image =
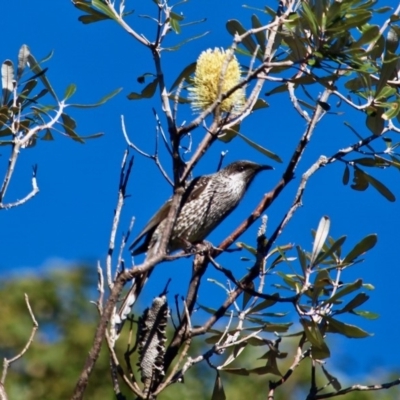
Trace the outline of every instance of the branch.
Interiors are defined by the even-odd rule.
[[[51,129],[54,125],[60,119],[64,109],[66,106],[63,100],[58,105],[59,107],[54,117],[49,120],[48,122],[30,129],[26,135],[24,135],[22,139],[17,136],[18,132],[13,131],[14,137],[12,144],[12,150],[7,169],[0,191],[0,208],[14,207],[24,203],[36,195],[38,191],[36,183],[36,168],[34,171],[34,175],[32,183],[33,187],[33,191],[23,199],[16,202],[4,206],[3,201],[10,183],[21,148],[25,147],[33,137],[43,130]]]
[[[122,210],[126,196],[126,190],[127,186],[130,176],[133,164],[134,158],[133,156],[130,158],[128,166],[126,165],[128,156],[129,154],[129,150],[125,150],[123,157],[120,172],[120,177],[118,193],[118,199],[116,208],[114,212],[114,216],[112,224],[111,232],[110,236],[108,252],[106,260],[107,281],[110,289],[113,285],[112,280],[112,258],[115,246],[115,239],[118,228]]]
[[[15,202],[5,204],[1,203],[0,204],[0,209],[8,209],[22,205],[35,196],[39,193],[39,189],[37,183],[37,176],[36,178],[37,172],[37,165],[33,166],[32,177],[32,188],[31,192],[27,194],[24,198],[19,200]]]
[[[36,320],[29,302],[29,299],[27,294],[25,294],[25,300],[33,325],[31,333],[26,345],[24,347],[21,352],[14,357],[10,359],[4,358],[3,363],[3,369],[1,381],[1,385],[4,386],[5,381],[9,366],[14,362],[23,357],[23,356],[27,351],[32,343],[37,330],[39,326]]]
[[[311,397],[307,397],[307,400],[315,400],[331,398],[343,395],[351,392],[358,391],[373,391],[385,389],[388,389],[394,386],[400,385],[400,378],[399,378],[391,382],[381,384],[373,385],[361,385],[357,384],[341,390],[324,394],[314,395]]]

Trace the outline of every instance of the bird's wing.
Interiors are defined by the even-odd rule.
[[[167,218],[171,206],[172,198],[170,198],[157,212],[149,221],[128,249],[132,250],[144,236],[147,236],[143,244],[133,251],[134,255],[142,253],[147,251],[150,241],[152,235],[154,231],[157,227],[163,220]],[[207,177],[198,177],[191,181],[184,194],[181,201],[181,205],[194,200],[200,195],[204,188],[207,183]]]
[[[198,198],[204,189],[208,181],[208,177],[206,176],[202,176],[196,178],[191,181],[182,198],[182,204],[189,202]]]
[[[144,242],[149,242],[152,234],[161,221],[165,219],[168,215],[170,208],[172,199],[170,198],[157,212],[148,222],[141,232],[136,238],[129,248],[131,251],[135,247],[140,240],[146,235],[149,235],[148,239]],[[145,243],[146,247],[143,252],[147,250],[147,247],[149,243]]]

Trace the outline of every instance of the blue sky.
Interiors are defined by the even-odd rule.
[[[55,142],[39,142],[35,148],[22,152],[5,201],[11,201],[24,196],[30,189],[31,165],[38,164],[39,195],[24,206],[1,212],[2,232],[1,236],[2,250],[0,273],[3,277],[37,271],[52,264],[49,260],[61,260],[53,265],[61,267],[80,260],[104,263],[117,191],[121,158],[126,145],[121,132],[120,116],[124,115],[130,139],[142,149],[151,153],[154,148],[155,122],[152,111],[153,106],[163,119],[158,97],[143,101],[129,101],[126,96],[132,91],[139,92],[144,88],[135,79],[146,72],[154,72],[151,55],[111,20],[85,26],[76,19],[82,14],[67,1],[56,2],[20,0],[2,4],[3,28],[7,38],[0,49],[1,60],[12,59],[15,63],[20,45],[27,44],[37,59],[41,59],[54,49],[54,57],[47,63],[49,79],[60,96],[71,82],[79,88],[72,101],[78,103],[93,103],[120,86],[124,90],[105,105],[96,109],[69,111],[78,123],[77,132],[83,135],[104,131],[104,136],[81,145],[55,133]],[[372,298],[361,308],[380,313],[380,319],[373,321],[354,318],[347,320],[375,335],[365,340],[333,339],[344,347],[332,362],[339,367],[346,356],[354,363],[353,371],[358,374],[371,371],[371,364],[399,369],[398,358],[400,347],[398,336],[400,306],[398,299],[399,264],[398,231],[400,217],[398,201],[391,204],[371,187],[365,192],[356,192],[342,185],[343,165],[333,164],[317,172],[309,182],[300,208],[279,240],[278,244],[296,243],[311,251],[312,245],[311,229],[315,229],[322,215],[328,215],[332,222],[331,234],[336,237],[346,234],[348,238],[344,249],[348,251],[363,237],[370,233],[378,233],[378,245],[367,256],[365,262],[346,271],[343,280],[352,281],[359,277],[377,288],[369,293]],[[241,132],[280,156],[285,163],[277,165],[238,139],[229,144],[218,142],[196,168],[195,175],[215,172],[220,152],[229,150],[225,163],[240,159],[248,159],[274,165],[276,171],[266,172],[258,177],[240,207],[208,238],[217,245],[254,208],[261,196],[277,183],[306,125],[283,94],[266,98],[271,107],[251,116],[242,126]],[[210,31],[204,38],[189,43],[179,52],[164,52],[163,61],[167,82],[170,86],[184,67],[195,60],[200,52],[208,48],[229,46],[232,40],[225,28],[225,20],[236,18],[248,27],[253,11],[242,8],[240,2],[193,1],[180,7],[189,21],[207,17],[206,23],[187,28],[180,36],[170,35],[167,45],[174,45],[188,36]],[[319,125],[296,174],[296,178],[268,212],[271,233],[291,203],[302,173],[323,154],[328,156],[356,141],[355,136],[344,126],[343,121],[350,121],[362,135],[369,136],[362,116],[343,106],[337,109],[337,99],[330,97],[331,111],[343,111],[342,115],[327,115]],[[132,215],[136,217],[133,236],[139,232],[148,219],[170,194],[170,188],[151,161],[136,155],[129,191],[131,196],[127,201],[120,228],[125,231]],[[171,294],[180,293],[190,275],[190,268],[188,262],[161,265],[152,286],[145,291],[143,298],[149,300],[163,288],[166,277],[172,276]],[[154,24],[138,15],[156,13],[153,2],[147,1],[128,20],[133,27],[153,38]],[[399,172],[393,169],[378,171],[374,169],[367,172],[380,179],[400,198]],[[210,283],[204,283],[199,302],[209,306],[217,305],[210,299],[223,300],[225,293]],[[245,274],[246,264],[238,260],[238,255],[219,259],[239,277]],[[179,110],[181,121],[189,121],[194,115],[186,105]],[[252,244],[257,230],[257,223],[240,239]],[[4,173],[8,155],[6,146],[1,148],[0,175]],[[165,150],[161,156],[167,170],[172,172]],[[225,279],[210,269],[209,276],[225,283]],[[203,132],[199,129],[192,134],[195,144]],[[254,1],[252,5],[262,8],[264,2]],[[263,93],[273,87],[266,83]],[[259,16],[266,23],[268,17]]]

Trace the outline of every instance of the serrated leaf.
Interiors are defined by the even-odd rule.
[[[109,94],[100,99],[97,103],[91,104],[69,104],[69,107],[82,108],[94,108],[99,106],[105,103],[120,92],[122,89],[123,88],[118,88]]]
[[[28,56],[30,53],[29,47],[26,44],[22,45],[19,51],[18,58],[17,76],[16,80],[19,81],[25,68],[28,61]]]
[[[349,338],[364,338],[372,335],[358,327],[357,326],[343,323],[330,317],[325,316],[326,321],[329,323],[327,329],[328,332],[341,334]]]
[[[3,62],[1,70],[2,80],[2,92],[3,90],[2,97],[3,95],[2,104],[6,106],[10,98],[14,88],[14,69],[13,64],[11,60],[7,60]]]
[[[282,163],[282,161],[279,156],[265,148],[254,142],[239,132],[238,131],[237,135],[242,138],[245,142],[258,151],[277,162]]]
[[[357,243],[354,247],[347,255],[343,261],[344,264],[353,262],[356,258],[365,253],[376,245],[377,241],[377,235],[375,234],[370,234],[362,239],[359,243]]]

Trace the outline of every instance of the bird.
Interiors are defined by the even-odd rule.
[[[201,242],[236,208],[254,179],[259,172],[273,169],[273,167],[245,160],[240,160],[232,163],[214,174],[199,176],[190,182],[185,190],[181,200],[176,218],[167,247],[167,252],[170,253],[180,249],[184,249],[191,245]],[[167,224],[167,219],[172,201],[171,197],[148,222],[129,248],[134,256],[146,252],[148,258],[157,253],[163,233]],[[122,324],[130,312],[132,306],[140,293],[152,270],[136,277],[135,281],[121,305],[116,323]],[[144,239],[142,244],[138,246],[138,242]]]

